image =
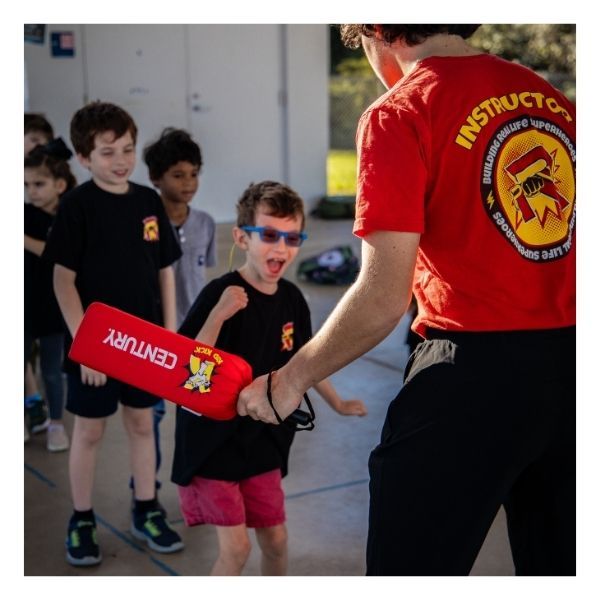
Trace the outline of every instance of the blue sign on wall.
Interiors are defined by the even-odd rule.
[[[62,32],[51,32],[51,56],[56,57],[72,57],[75,55],[74,38],[74,32],[70,31],[66,31]]]

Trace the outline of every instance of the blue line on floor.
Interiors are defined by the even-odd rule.
[[[361,480],[353,481],[335,485],[323,487],[287,495],[285,500],[293,499],[301,497],[308,495],[319,493],[332,490],[345,488],[366,483],[368,483],[369,479],[363,479]]]
[[[38,471],[26,463],[25,462],[24,467],[27,470],[40,480],[48,485],[48,486],[52,488],[56,488],[56,484],[47,478]]]
[[[170,567],[150,554],[141,546],[135,543],[126,535],[117,529],[96,513],[96,520],[124,542],[139,552],[145,555],[162,570],[169,575],[177,576],[180,574]],[[51,488],[57,488],[56,484],[47,478],[38,471],[26,463],[25,462],[24,468],[40,480],[45,483]]]
[[[145,554],[143,547],[134,542],[126,535],[120,531],[96,513],[95,512],[96,520],[124,542],[140,553]]]
[[[162,569],[170,575],[175,576],[179,576],[180,574],[162,562],[158,560],[152,556],[150,556],[151,561],[153,562]]]
[[[168,574],[177,576],[179,574],[170,567],[155,558],[150,554],[140,545],[132,541],[129,537],[102,518],[96,513],[96,520],[109,530],[120,539],[139,552],[148,556],[152,562],[153,562],[160,568]]]
[[[395,372],[402,373],[404,372],[404,367],[399,367],[376,358],[366,355],[364,355],[359,358],[361,359],[370,362],[378,366],[395,371]]]

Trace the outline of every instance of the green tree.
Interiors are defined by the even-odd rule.
[[[576,44],[576,28],[574,24],[487,24],[480,27],[470,40],[473,45],[487,52],[498,55],[505,59],[518,62],[537,71],[567,95],[571,100],[575,100]]]
[[[470,40],[477,48],[499,55],[508,60],[515,60],[536,70],[558,73],[567,73],[575,77],[575,44],[576,34],[574,24],[494,24],[492,25],[482,25]]]
[[[576,33],[574,24],[483,24],[470,39],[471,43],[482,50],[525,65],[537,71],[574,101],[575,97],[575,49]],[[372,71],[362,50],[345,48],[340,40],[339,26],[335,25],[330,27],[331,51],[330,105],[330,130],[331,148],[354,149],[354,136],[359,115],[385,90]]]

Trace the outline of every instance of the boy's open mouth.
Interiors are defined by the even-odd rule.
[[[278,275],[281,271],[286,261],[279,259],[268,259],[267,262],[267,267],[270,274],[274,275]]]

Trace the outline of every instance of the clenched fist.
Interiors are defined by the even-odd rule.
[[[228,319],[238,312],[246,307],[248,303],[248,297],[244,288],[240,286],[228,286],[223,292],[218,302],[215,306],[214,311],[223,322]]]

